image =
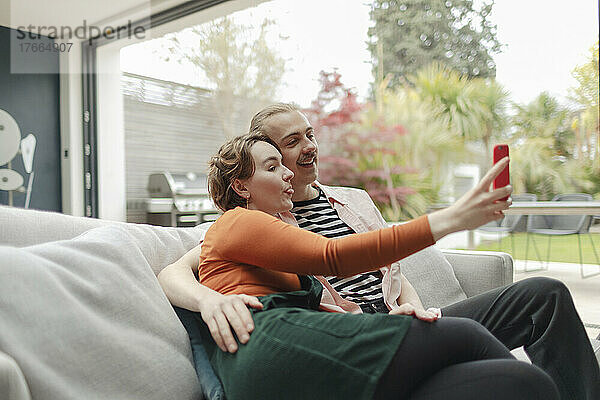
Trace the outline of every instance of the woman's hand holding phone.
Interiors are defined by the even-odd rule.
[[[430,226],[434,240],[438,240],[450,233],[466,230],[471,230],[476,228],[489,222],[501,219],[503,215],[502,211],[508,209],[512,201],[509,197],[512,192],[512,187],[509,185],[490,191],[489,189],[495,179],[501,174],[504,169],[508,167],[509,161],[508,157],[504,157],[493,166],[475,187],[461,197],[458,201],[448,208],[432,213],[428,215]]]

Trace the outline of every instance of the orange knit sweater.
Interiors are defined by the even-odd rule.
[[[204,285],[223,294],[244,294],[261,296],[273,293],[300,290],[300,283],[297,275],[349,276],[376,269],[408,256],[435,243],[432,235],[427,217],[423,216],[403,225],[397,225],[380,230],[346,236],[342,238],[330,239],[286,223],[263,212],[238,207],[225,213],[209,228],[202,246],[199,269],[199,281]]]

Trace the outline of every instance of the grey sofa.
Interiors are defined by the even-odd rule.
[[[186,333],[159,287],[156,276],[162,268],[180,257],[203,238],[206,227],[186,228],[170,228],[114,222],[0,206],[0,398],[10,400],[43,399],[165,399],[202,399],[202,393],[194,371],[190,347]],[[402,271],[415,286],[426,306],[441,306],[513,282],[513,259],[506,253],[453,251],[440,251],[432,247],[402,261]]]

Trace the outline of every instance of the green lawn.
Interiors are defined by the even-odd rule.
[[[579,248],[577,235],[551,237],[550,261],[574,263],[579,263]],[[515,251],[512,250],[510,237],[503,237],[499,244],[497,240],[491,241],[483,241],[475,250],[498,251],[506,252],[512,255],[514,259],[525,260],[527,233],[514,233],[514,237]],[[539,235],[530,234],[529,243],[529,248],[527,259],[532,260],[538,260],[531,240],[535,240],[539,254],[545,262],[548,246],[548,237]],[[586,234],[580,235],[583,260],[583,264],[599,264],[596,260],[590,240],[590,235]],[[600,258],[600,234],[592,234],[591,236],[595,246],[596,252]]]

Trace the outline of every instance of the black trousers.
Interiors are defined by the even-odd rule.
[[[558,280],[540,277],[527,279],[475,296],[442,309],[442,316],[469,318],[481,324],[509,349],[523,346],[533,364],[545,371],[554,381],[563,400],[600,400],[600,374],[598,364],[581,320],[574,306],[572,298],[566,286]]]
[[[378,384],[374,400],[487,400],[559,400],[558,390],[550,377],[538,367],[516,360],[505,346],[480,324],[468,318],[445,317],[435,322],[431,323],[413,319],[410,329]]]

